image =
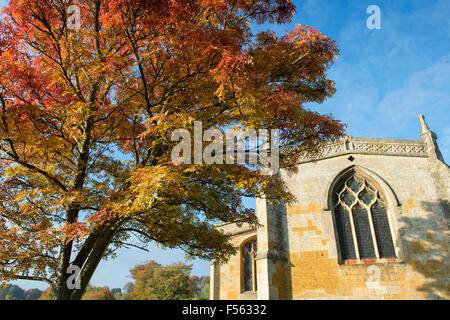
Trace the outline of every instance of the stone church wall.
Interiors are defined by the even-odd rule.
[[[298,199],[298,204],[287,208],[288,251],[291,268],[291,290],[293,299],[311,298],[402,299],[414,299],[427,298],[440,285],[445,287],[445,280],[435,278],[434,272],[442,268],[447,271],[448,261],[443,260],[442,254],[430,252],[443,250],[448,252],[448,230],[445,225],[444,211],[439,206],[440,198],[430,172],[430,161],[426,158],[385,156],[377,155],[353,155],[353,162],[348,161],[349,155],[301,164],[298,173],[292,176],[282,175]],[[388,211],[399,261],[350,265],[340,264],[333,221],[332,210],[328,206],[328,193],[330,184],[338,174],[350,166],[355,166],[365,169],[381,178],[393,192],[396,198],[390,199]],[[376,280],[379,274],[379,284]]]
[[[244,242],[256,237],[258,250],[255,260],[257,272],[257,292],[243,292],[243,277],[241,252],[231,258],[227,264],[211,263],[211,299],[448,299],[450,290],[449,277],[449,262],[450,169],[445,163],[437,145],[437,136],[427,127],[423,115],[419,115],[422,131],[421,140],[401,140],[345,137],[341,140],[324,145],[318,154],[306,156],[299,165],[297,173],[291,174],[281,171],[281,176],[298,200],[289,206],[264,199],[256,199],[256,213],[261,225],[256,231],[247,226],[240,227],[233,224],[218,224],[218,228],[231,235],[233,245],[240,250]],[[361,174],[381,193],[385,205],[396,258],[343,260],[340,250],[334,210],[333,193],[341,178],[351,173]]]

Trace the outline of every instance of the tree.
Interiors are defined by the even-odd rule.
[[[320,142],[337,138],[343,134],[343,125],[331,117],[307,110],[304,103],[321,102],[335,93],[334,82],[325,77],[338,52],[335,42],[311,27],[300,26],[280,37],[269,31],[252,34],[250,23],[287,23],[296,9],[290,0],[108,0],[11,0],[0,22],[0,278],[5,281],[19,279],[43,281],[51,284],[52,299],[80,299],[100,261],[122,246],[144,247],[149,241],[155,241],[166,247],[183,249],[190,256],[223,261],[236,252],[226,236],[212,226],[219,221],[258,224],[253,211],[242,204],[242,197],[257,197],[263,195],[290,203],[295,199],[278,176],[262,174],[261,165],[175,164],[170,158],[175,143],[170,140],[174,129],[182,128],[192,132],[194,120],[202,121],[204,128],[279,129],[281,167],[293,171],[301,152],[314,152]],[[77,5],[81,12],[79,28],[67,23],[74,18],[68,14],[68,5]],[[71,266],[80,268],[81,290],[75,290],[66,284],[74,279]],[[135,236],[139,243],[130,242]]]
[[[210,281],[210,276],[202,276],[200,279],[200,284],[201,288],[206,287],[204,286],[209,285]]]
[[[210,298],[210,285],[209,283],[207,284],[203,287],[202,287],[200,295],[199,299],[200,298],[202,300],[209,300]]]
[[[114,288],[110,290],[112,295],[117,299],[121,297],[122,293],[122,290],[119,288]]]
[[[0,286],[0,300],[4,300],[8,292],[9,288],[11,285],[7,284],[9,285],[6,285]]]
[[[85,294],[83,295],[82,300],[116,300],[114,296],[108,287],[88,287],[86,290]]]
[[[137,300],[172,300],[191,299],[197,297],[197,288],[193,287],[190,274],[192,266],[181,263],[177,263],[166,266],[161,265],[154,261],[150,261],[144,264],[135,266],[130,272],[132,277],[135,281],[134,290],[128,293],[128,299]]]
[[[190,290],[193,296],[196,297],[200,295],[201,290],[200,281],[201,281],[199,277],[194,275],[189,277],[190,287],[191,287]]]
[[[38,300],[51,300],[52,296],[52,290],[50,286],[49,288],[44,291],[41,295]]]
[[[4,288],[0,288],[0,300],[25,300],[25,290],[24,290],[20,287],[16,285],[8,285]]]
[[[8,284],[3,288],[0,287],[0,300],[8,299],[21,300],[38,300],[40,296],[41,296],[43,292],[37,288],[25,290],[20,287],[20,286]]]
[[[41,296],[43,292],[43,291],[40,290],[36,288],[32,289],[30,289],[25,291],[25,300],[38,300]]]
[[[134,284],[131,282],[129,282],[125,284],[123,288],[123,293],[126,294],[127,294],[133,291],[134,289]]]

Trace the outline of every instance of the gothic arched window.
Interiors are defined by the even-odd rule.
[[[333,206],[338,238],[340,252],[343,263],[347,260],[357,260],[387,258],[395,258],[396,255],[389,224],[385,200],[380,192],[364,177],[353,171],[351,175],[346,175],[335,185],[333,196]]]
[[[243,291],[257,291],[256,272],[256,263],[257,243],[256,238],[248,241],[244,244],[242,248],[243,280]]]

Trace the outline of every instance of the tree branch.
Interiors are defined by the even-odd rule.
[[[45,282],[51,285],[53,285],[53,282],[50,280],[46,278],[42,277],[33,276],[19,275],[15,275],[14,278],[18,280],[25,280],[36,281],[40,281]]]

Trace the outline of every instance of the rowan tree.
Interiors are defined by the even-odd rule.
[[[44,281],[51,284],[52,299],[80,299],[100,261],[124,246],[143,246],[151,240],[167,247],[184,249],[188,255],[223,261],[236,252],[225,235],[216,230],[212,224],[222,221],[257,224],[254,211],[242,205],[242,197],[257,197],[262,195],[290,202],[295,199],[278,176],[261,174],[261,165],[176,165],[171,159],[173,129],[183,128],[192,131],[194,121],[203,121],[203,128],[280,129],[280,166],[293,171],[301,152],[312,150],[321,142],[337,138],[343,133],[343,125],[331,117],[307,110],[307,102],[322,102],[335,92],[334,84],[325,73],[339,53],[335,42],[315,29],[300,25],[281,37],[270,31],[253,34],[251,24],[290,22],[295,10],[291,1],[273,0],[11,0],[0,22],[0,276],[3,281],[22,279]],[[69,289],[67,285],[70,265],[81,267],[81,290]],[[80,9],[80,26],[74,28],[68,10],[74,4]]]

